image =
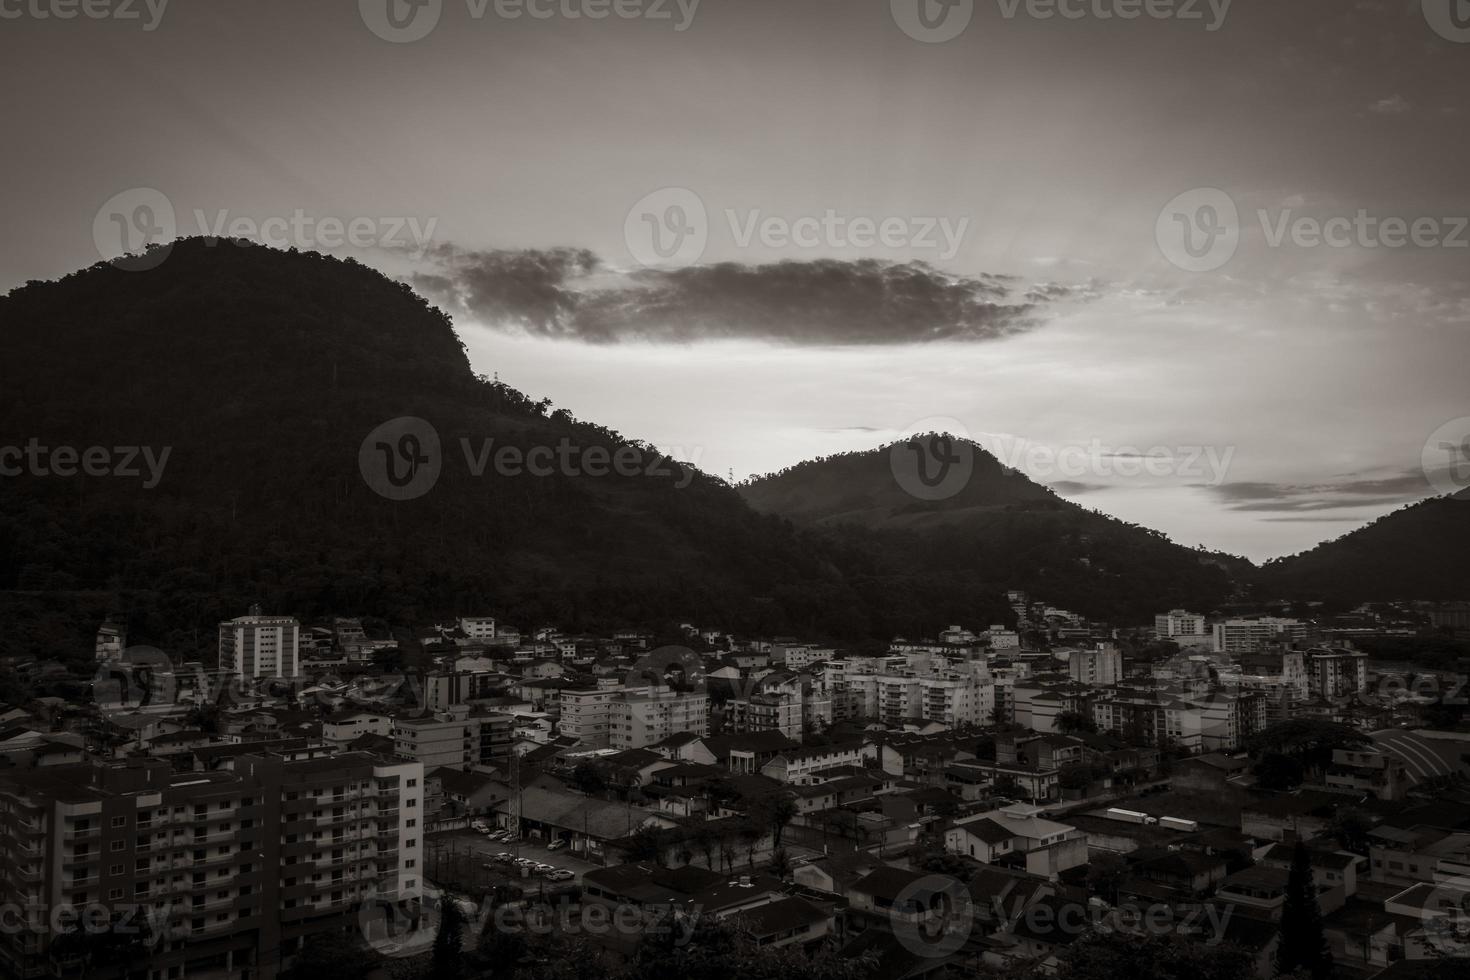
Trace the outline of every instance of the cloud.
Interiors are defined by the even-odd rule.
[[[426,254],[426,267],[409,277],[414,286],[452,313],[468,316],[494,329],[601,344],[629,341],[693,342],[737,338],[805,345],[854,346],[999,339],[1036,328],[1046,304],[1091,300],[1102,293],[1097,283],[1072,286],[1053,282],[1029,287],[1006,275],[956,276],[919,262],[901,264],[877,260],[788,261],[763,265],[728,263],[675,269],[619,270],[606,265],[593,253],[579,249],[474,251],[441,244]]]
[[[1079,481],[1063,480],[1047,484],[1048,488],[1063,496],[1074,496],[1112,488],[1108,485],[1104,484],[1083,482]]]
[[[1301,513],[1400,504],[1419,500],[1431,495],[1433,491],[1424,474],[1418,470],[1407,470],[1390,477],[1315,484],[1296,484],[1257,482],[1228,482],[1216,486],[1196,485],[1214,495],[1228,510],[1249,512]]]
[[[1397,115],[1407,113],[1412,109],[1412,105],[1400,95],[1395,94],[1394,96],[1377,100],[1369,106],[1370,111],[1378,114]]]

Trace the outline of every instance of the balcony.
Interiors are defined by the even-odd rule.
[[[100,837],[101,831],[101,826],[76,829],[68,829],[63,832],[63,840],[69,841],[73,841],[94,839]]]

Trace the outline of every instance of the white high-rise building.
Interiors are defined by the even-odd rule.
[[[1202,636],[1207,635],[1205,615],[1189,612],[1182,609],[1175,609],[1163,614],[1158,614],[1155,618],[1155,631],[1160,638],[1170,638],[1182,636]]]
[[[219,623],[219,665],[230,669],[243,678],[299,677],[299,623],[294,617],[262,616],[259,606],[252,606],[249,615]]]
[[[1222,653],[1245,653],[1257,651],[1262,644],[1270,642],[1290,643],[1304,639],[1308,625],[1297,620],[1273,617],[1263,617],[1254,619],[1233,619],[1214,625],[1214,651]]]
[[[1073,651],[1068,657],[1068,671],[1073,680],[1091,686],[1110,686],[1118,683],[1122,677],[1122,654],[1117,648],[1100,644],[1095,649]]]

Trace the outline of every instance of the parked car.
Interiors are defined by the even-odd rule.
[[[488,834],[491,828],[481,820],[475,820],[470,823],[470,828],[475,831],[482,834]]]
[[[565,881],[575,879],[575,874],[569,870],[563,869],[559,869],[551,872],[545,876],[552,881]]]
[[[551,842],[547,847],[547,851],[556,851],[568,846],[568,841],[563,838],[559,838]]]
[[[528,858],[515,858],[513,862],[516,866],[521,867],[534,868],[538,862]]]
[[[515,859],[514,855],[509,852],[501,852],[494,855],[493,860],[503,864],[512,863]]]
[[[554,866],[548,864],[536,862],[538,863],[534,863],[534,871],[539,874],[548,874],[557,870]]]

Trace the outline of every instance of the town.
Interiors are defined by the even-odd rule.
[[[1010,622],[848,649],[790,637],[752,637],[701,624],[580,636],[478,614],[416,628],[348,615],[313,623],[257,606],[219,625],[217,660],[191,663],[130,640],[124,616],[98,625],[94,677],[80,678],[58,661],[6,662],[0,780],[1,964],[6,975],[126,977],[146,963],[152,977],[506,976],[589,960],[652,975],[713,935],[735,955],[855,977],[1043,976],[1111,956],[1109,943],[1217,964],[1227,977],[1403,978],[1463,968],[1470,941],[1470,738],[1459,644],[1470,634],[1470,603],[1369,603],[1345,614],[1160,611],[1151,625],[1109,626],[1012,590]]]

